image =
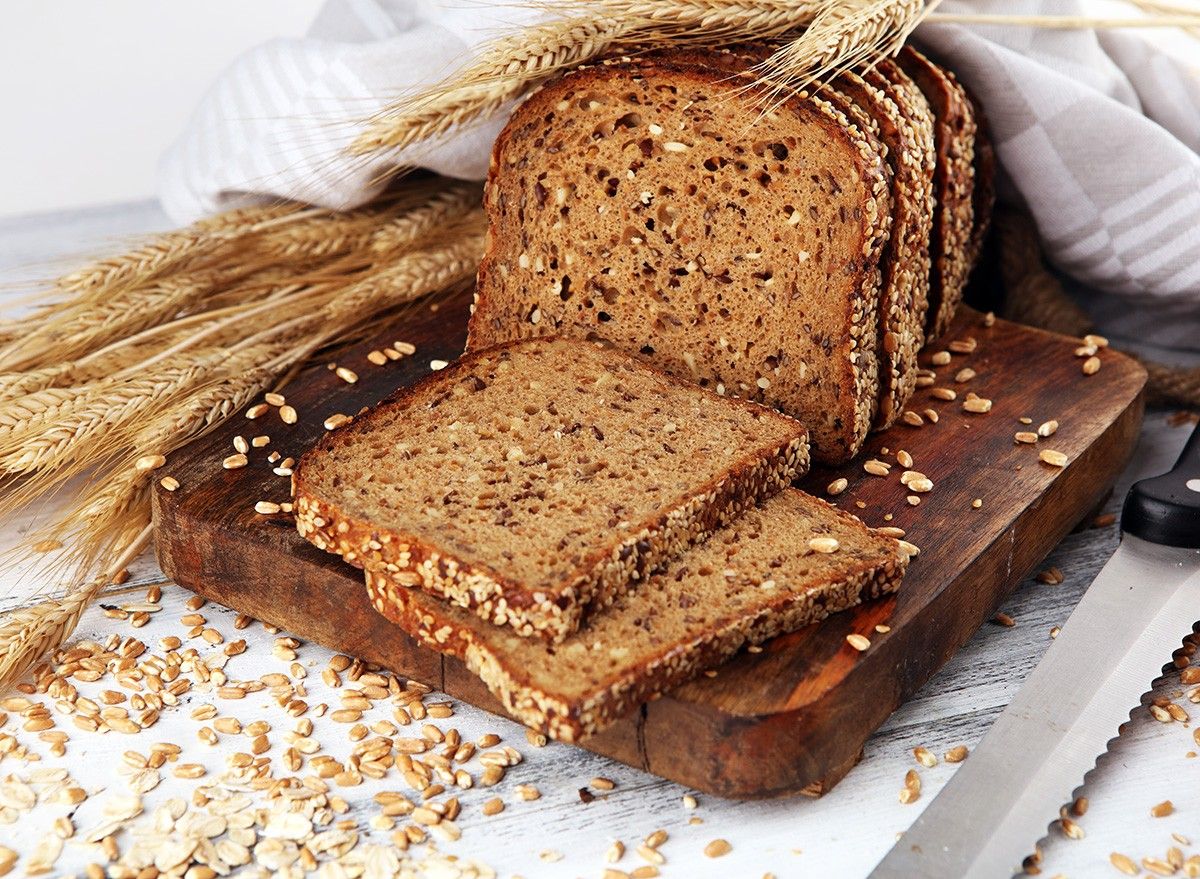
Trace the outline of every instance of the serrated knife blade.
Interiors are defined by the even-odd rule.
[[[1122,513],[1122,543],[1092,584],[1042,659],[972,754],[872,873],[872,879],[991,879],[1015,875],[1057,815],[1101,755],[1200,618],[1200,430],[1198,426],[1171,472],[1138,483],[1131,489]]]

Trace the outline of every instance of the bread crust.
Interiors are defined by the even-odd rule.
[[[898,589],[908,560],[896,544],[890,552],[860,559],[836,581],[825,579],[805,591],[783,591],[764,599],[749,612],[727,616],[698,636],[669,642],[639,658],[636,666],[611,674],[584,693],[573,694],[538,683],[532,667],[525,660],[506,656],[503,646],[489,635],[487,624],[457,613],[432,597],[403,586],[387,576],[368,572],[366,578],[372,604],[379,612],[423,644],[442,653],[458,657],[479,676],[512,716],[558,740],[573,743],[600,731],[642,703],[727,660],[741,648],[798,628]],[[856,518],[815,498],[808,498],[835,516],[861,525]]]
[[[518,633],[557,643],[577,629],[585,615],[610,603],[618,590],[705,537],[760,499],[781,491],[809,468],[807,433],[795,420],[749,401],[728,398],[725,402],[791,427],[783,440],[763,444],[737,461],[723,476],[703,483],[673,505],[633,525],[622,539],[599,546],[581,560],[556,593],[537,591],[508,577],[481,560],[459,558],[419,536],[379,526],[322,497],[306,475],[328,458],[335,457],[337,445],[352,440],[365,422],[359,420],[326,435],[300,461],[293,476],[295,525],[300,534],[319,548],[337,554],[354,566],[385,574],[420,587],[466,608],[496,624],[512,626]],[[467,355],[410,387],[400,388],[373,410],[401,409],[430,383],[451,384],[479,358],[536,342],[517,340]],[[643,363],[641,367],[690,393],[709,394]]]
[[[855,172],[861,174],[873,195],[864,206],[866,221],[856,254],[848,259],[847,274],[852,291],[846,304],[848,328],[836,357],[821,365],[839,377],[830,383],[843,391],[828,403],[831,411],[844,406],[845,413],[829,436],[815,424],[810,424],[814,440],[814,458],[834,464],[852,458],[869,432],[878,403],[879,379],[876,349],[880,277],[879,262],[891,226],[890,185],[882,149],[875,138],[852,122],[841,109],[822,97],[792,98],[787,105],[821,127],[826,137],[851,143],[857,164]],[[674,76],[711,88],[729,88],[731,78],[738,76],[729,66],[736,60],[730,53],[675,50],[578,69],[542,87],[517,110],[494,144],[484,202],[491,222],[480,267],[474,309],[468,337],[468,350],[492,343],[508,333],[536,334],[536,328],[511,326],[514,322],[502,316],[505,283],[496,271],[502,245],[497,200],[503,184],[508,153],[519,149],[511,144],[524,129],[550,112],[566,91],[606,83],[619,76]],[[821,419],[826,413],[800,412],[768,397],[767,401],[803,418]]]
[[[974,221],[974,179],[976,123],[970,99],[955,77],[911,46],[905,46],[897,56],[897,62],[922,92],[934,113],[937,162],[934,179],[937,208],[931,239],[930,306],[925,335],[931,339],[944,333],[952,321],[961,302],[971,264],[969,257]]]
[[[861,76],[851,71],[836,78],[832,86],[872,119],[876,134],[886,149],[891,172],[893,223],[887,246],[880,261],[882,272],[878,352],[880,364],[880,396],[874,428],[885,429],[896,421],[916,387],[917,356],[924,343],[924,325],[928,296],[928,246],[932,209],[932,182],[927,170],[926,147],[909,113],[902,107],[894,85],[875,70]]]

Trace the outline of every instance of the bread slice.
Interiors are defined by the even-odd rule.
[[[990,226],[996,198],[996,156],[986,118],[980,105],[973,95],[969,95],[976,121],[976,132],[974,158],[973,202],[974,223],[967,250],[968,274],[972,271],[979,261]]]
[[[645,571],[678,554],[760,499],[781,490],[808,468],[805,430],[793,419],[751,402],[728,399],[668,377],[646,364],[593,343],[551,338],[518,342],[471,354],[395,395],[349,425],[326,435],[302,460],[294,476],[296,527],[308,540],[358,566],[421,587],[525,635],[560,640],[576,629],[588,608],[603,605]]]
[[[868,529],[857,518],[791,488],[751,510],[633,590],[618,597],[611,607],[589,619],[581,630],[555,647],[516,636],[508,629],[487,624],[472,613],[402,585],[386,575],[367,572],[367,582],[374,607],[423,644],[463,659],[513,716],[559,740],[575,741],[598,731],[643,702],[728,659],[742,647],[796,629],[898,588],[908,558],[897,541]]]
[[[882,283],[878,353],[880,365],[879,409],[874,423],[878,430],[890,427],[900,415],[916,387],[917,356],[924,344],[929,280],[929,242],[933,209],[932,179],[928,166],[933,153],[931,118],[920,119],[917,111],[904,109],[897,87],[876,69],[859,74],[848,71],[834,80],[833,87],[871,117],[876,135],[885,147],[892,178],[891,201],[893,213],[893,227],[881,261]]]
[[[543,88],[517,109],[494,146],[485,203],[490,224],[467,346],[473,349],[513,338],[552,333],[604,339],[672,373],[728,394],[754,399],[800,417],[811,432],[815,458],[829,462],[847,461],[858,449],[872,422],[878,395],[878,366],[875,353],[880,257],[891,224],[888,170],[879,144],[825,98],[792,99],[766,113],[758,93],[721,66],[720,54],[684,51],[575,70]]]
[[[911,46],[905,46],[897,57],[897,62],[923,93],[935,116],[935,148],[938,159],[933,180],[937,209],[931,236],[930,306],[927,321],[927,336],[931,338],[944,333],[953,319],[961,300],[970,268],[970,244],[974,222],[974,201],[973,188],[976,123],[970,99],[955,77]]]

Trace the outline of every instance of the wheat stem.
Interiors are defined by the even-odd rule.
[[[929,16],[929,23],[1004,26],[1022,26],[1046,29],[1129,29],[1152,28],[1181,28],[1190,29],[1200,26],[1200,13],[1190,14],[1157,14],[1151,17],[1108,17],[1040,15],[949,13],[936,13]]]
[[[0,691],[9,689],[23,672],[48,651],[59,647],[75,629],[85,609],[119,571],[125,568],[149,545],[152,535],[151,525],[147,521],[132,539],[117,544],[113,551],[114,558],[101,575],[59,599],[53,599],[9,613],[0,625]]]

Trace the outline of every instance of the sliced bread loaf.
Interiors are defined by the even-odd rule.
[[[414,386],[401,391],[349,425],[326,435],[301,461],[294,477],[296,523],[301,534],[320,548],[340,554],[348,562],[442,596],[520,633],[558,641],[576,629],[588,607],[602,606],[645,571],[678,554],[759,499],[779,491],[808,467],[805,431],[794,419],[748,401],[727,399],[666,376],[649,365],[594,343],[549,338],[512,343],[466,356]]]
[[[490,228],[467,345],[474,349],[508,339],[554,333],[604,339],[673,373],[723,393],[747,397],[801,417],[811,432],[815,458],[841,462],[856,453],[872,422],[878,398],[877,334],[880,256],[890,228],[889,172],[879,143],[824,97],[796,98],[763,114],[762,96],[724,66],[720,54],[686,51],[580,69],[550,83],[517,109],[494,146],[486,200]]]
[[[490,625],[472,613],[401,584],[387,574],[366,573],[373,606],[415,638],[438,651],[461,657],[517,719],[562,741],[576,741],[599,730],[648,699],[729,658],[743,646],[794,630],[898,587],[908,558],[897,541],[868,529],[857,518],[791,488],[751,510],[633,590],[620,595],[608,609],[591,617],[580,631],[556,646],[518,637],[506,628]]]
[[[974,223],[974,150],[976,123],[970,98],[954,76],[911,46],[905,46],[897,56],[897,62],[922,92],[934,114],[936,163],[934,175],[934,188],[937,207],[930,240],[931,266],[929,293],[930,303],[926,326],[928,338],[932,338],[945,332],[957,312],[970,270],[970,245]]]
[[[878,355],[880,366],[880,392],[876,428],[883,429],[892,425],[902,412],[916,385],[918,352],[924,346],[929,277],[929,241],[933,209],[932,178],[928,167],[933,154],[932,121],[927,110],[923,119],[918,108],[906,108],[896,86],[876,69],[860,75],[848,71],[834,80],[833,87],[871,117],[876,135],[885,147],[892,174],[893,227],[881,261],[882,277]]]

